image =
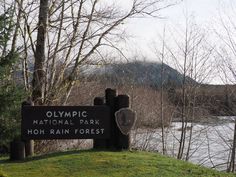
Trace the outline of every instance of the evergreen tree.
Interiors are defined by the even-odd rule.
[[[10,8],[6,12],[0,15],[0,152],[3,147],[7,149],[10,141],[11,141],[15,138],[20,135],[20,108],[22,99],[25,95],[23,87],[19,86],[14,79],[13,75],[14,73],[14,68],[16,68],[18,64],[18,55],[16,52],[9,49],[9,45],[11,37],[12,32],[14,27],[13,18],[13,12]]]

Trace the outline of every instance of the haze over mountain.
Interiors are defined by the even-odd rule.
[[[182,84],[183,80],[183,75],[173,68],[166,64],[163,64],[163,78],[161,78],[162,76],[162,65],[159,63],[155,62],[151,62],[135,61],[136,62],[123,63],[107,65],[100,68],[96,69],[93,73],[102,78],[102,80],[119,83],[121,84],[130,83],[137,85],[147,85],[153,87],[160,87],[161,85],[162,79],[165,86],[179,86]],[[186,83],[196,83],[196,81],[195,81],[189,77],[186,77]]]

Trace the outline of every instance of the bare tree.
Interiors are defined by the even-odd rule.
[[[32,93],[32,97],[33,101],[37,104],[41,104],[43,103],[44,95],[43,91],[45,83],[45,74],[44,69],[45,55],[45,51],[46,39],[48,15],[49,1],[47,0],[40,0],[40,4],[38,24],[37,43],[36,45],[35,58],[34,71],[32,85],[33,89]]]
[[[103,53],[107,50],[115,50],[122,53],[117,44],[126,39],[123,27],[127,20],[133,18],[158,17],[159,12],[163,9],[168,7],[176,3],[175,0],[167,2],[164,0],[150,0],[146,1],[140,0],[133,0],[129,2],[129,7],[124,8],[117,3],[108,1],[91,0],[65,0],[61,1],[51,0],[40,0],[40,3],[33,0],[26,1],[22,0],[13,1],[9,0],[9,4],[15,4],[15,8],[17,24],[15,29],[15,33],[12,45],[12,48],[19,48],[21,53],[23,70],[24,81],[26,89],[32,89],[32,99],[39,104],[47,104],[66,103],[70,94],[73,85],[79,82],[78,77],[84,65],[94,65],[104,63]],[[34,66],[33,76],[31,70],[33,64]],[[30,83],[32,79],[32,88]]]
[[[181,88],[179,89],[181,93],[181,97],[180,101],[179,106],[180,113],[179,114],[181,122],[181,132],[179,140],[179,146],[177,156],[178,159],[183,159],[188,160],[191,147],[192,135],[193,123],[195,120],[196,111],[195,113],[196,105],[195,106],[196,97],[196,90],[207,77],[211,71],[210,58],[214,47],[208,47],[208,43],[206,41],[206,36],[203,30],[200,29],[193,21],[193,17],[187,17],[183,29],[175,29],[174,32],[178,34],[179,38],[174,38],[174,44],[166,44],[166,48],[168,53],[170,57],[169,62],[174,63],[174,67],[178,69],[182,74],[182,79]],[[187,140],[187,135],[188,136],[188,143]]]
[[[236,35],[235,24],[236,24],[234,19],[235,15],[235,9],[232,5],[230,11],[224,12],[220,12],[220,19],[219,17],[220,24],[215,31],[216,34],[219,40],[219,44],[217,49],[216,62],[219,63],[219,72],[221,73],[221,77],[222,81],[226,84],[235,84],[236,76],[235,64],[236,48],[236,44],[235,33]],[[235,168],[236,164],[235,160],[236,156],[235,151],[236,153],[236,118],[234,124],[234,129],[232,138],[232,142],[229,155],[229,163],[227,171],[230,172],[235,172]],[[234,116],[235,114],[235,105],[231,102],[230,101],[230,105],[228,105],[233,113]],[[229,96],[228,99],[230,99]]]
[[[164,26],[163,33],[163,34],[161,38],[162,42],[162,46],[159,52],[158,48],[154,48],[156,55],[159,60],[159,61],[161,64],[161,74],[160,91],[160,108],[161,114],[160,112],[161,126],[161,135],[162,149],[162,153],[165,154],[166,154],[166,145],[165,132],[165,128],[164,119],[165,121],[164,112],[165,106],[163,97],[164,93],[164,85],[165,81],[164,76],[165,72],[164,71],[165,53],[165,36],[166,30]]]

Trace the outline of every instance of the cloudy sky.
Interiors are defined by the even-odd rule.
[[[152,46],[152,42],[156,37],[162,33],[164,26],[168,27],[169,26],[181,26],[181,24],[184,24],[186,11],[189,16],[193,16],[196,22],[199,26],[204,28],[208,28],[212,26],[212,22],[218,17],[221,10],[229,8],[230,4],[232,4],[231,0],[183,0],[182,3],[175,5],[164,10],[159,14],[164,18],[160,19],[156,18],[151,18],[139,19],[131,20],[127,28],[128,33],[132,35],[133,37],[131,41],[136,47],[139,52],[140,48],[144,51],[144,55],[150,58],[150,59],[154,57],[151,50]]]
[[[230,9],[236,4],[233,0],[183,0],[182,2],[176,5],[163,10],[160,14],[163,18],[156,18],[134,19],[130,21],[127,26],[127,32],[134,38],[130,38],[125,48],[127,52],[131,57],[136,54],[140,56],[140,54],[144,56],[149,60],[157,60],[153,49],[154,45],[153,41],[155,41],[163,32],[164,26],[167,28],[183,26],[185,22],[186,16],[190,16],[194,18],[195,23],[201,28],[209,30],[216,27],[217,29],[217,19],[219,18],[219,14],[226,12]],[[222,84],[219,77],[218,78],[217,73],[212,75],[217,76],[209,80],[210,83],[217,84]]]

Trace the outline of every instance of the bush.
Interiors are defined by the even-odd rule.
[[[26,95],[24,90],[19,84],[14,76],[16,69],[19,65],[19,56],[17,52],[13,49],[9,50],[8,47],[11,43],[10,39],[11,39],[14,26],[14,13],[13,9],[9,8],[2,14],[0,14],[0,54],[1,52],[0,61],[0,150],[3,151],[9,146],[9,142],[16,138],[16,137],[20,135],[20,112],[21,102]]]
[[[0,89],[0,145],[0,149],[2,149],[1,147],[8,148],[10,141],[20,136],[20,127],[21,117],[20,113],[21,103],[25,97],[24,90],[18,86],[12,86],[5,90]]]

